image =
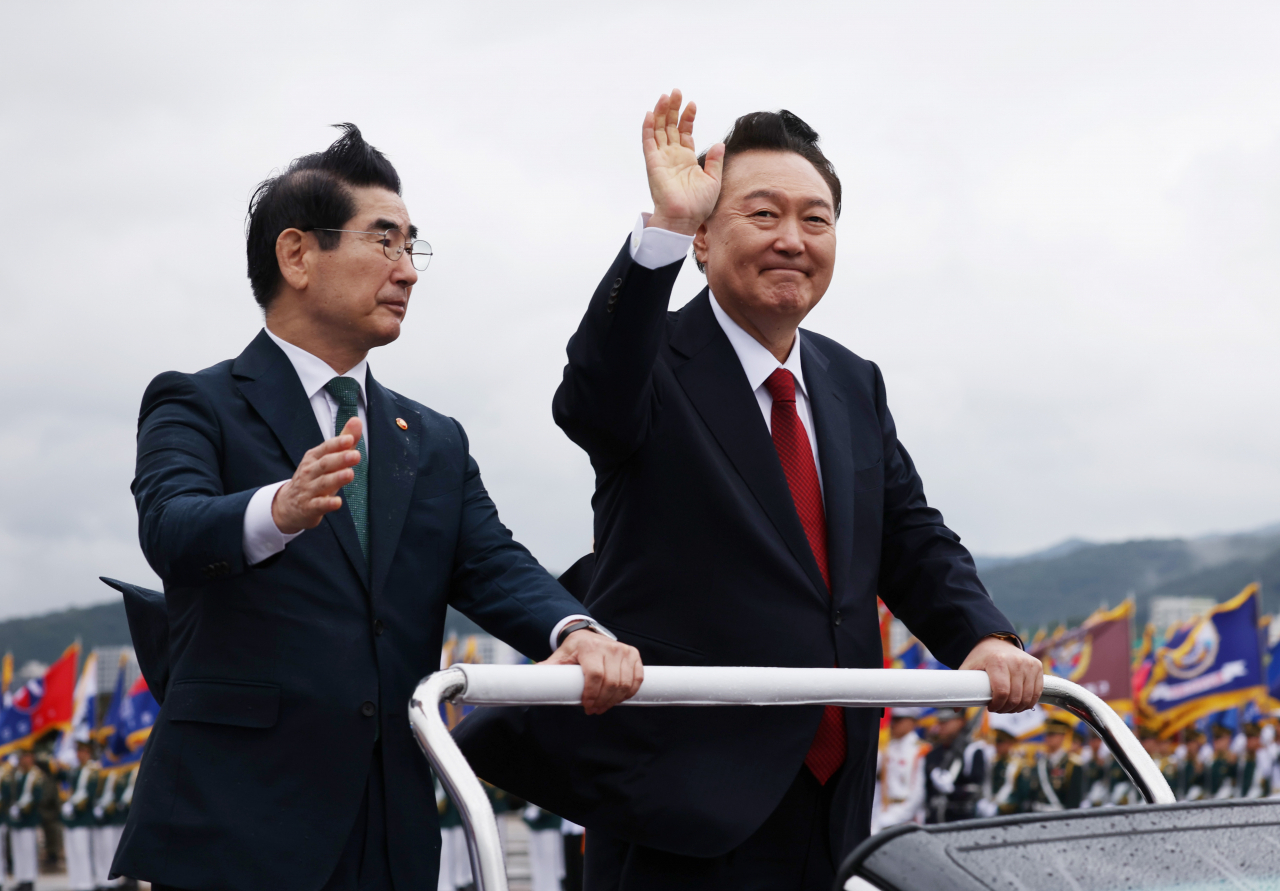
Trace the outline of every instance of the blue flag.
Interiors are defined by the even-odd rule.
[[[1258,630],[1258,585],[1248,587],[1233,599],[1214,608],[1205,615],[1184,626],[1156,653],[1151,673],[1139,696],[1144,713],[1151,716],[1153,728],[1163,735],[1169,735],[1211,713],[1235,708],[1264,693],[1261,649]]]

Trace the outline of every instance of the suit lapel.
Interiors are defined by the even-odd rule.
[[[369,505],[372,595],[377,598],[387,577],[406,517],[417,477],[422,424],[420,415],[415,411],[396,402],[393,394],[377,383],[369,371],[367,377],[368,409],[367,413],[370,430]],[[405,422],[409,429],[401,429],[396,422],[397,417]]]
[[[811,581],[813,593],[828,603],[827,590],[798,516],[782,467],[756,400],[736,353],[711,312],[709,292],[705,290],[680,312],[680,322],[671,339],[671,347],[688,358],[675,366],[675,375],[698,412]]]
[[[848,410],[829,373],[829,361],[802,331],[798,335],[801,340],[803,373],[812,411],[822,477],[827,525],[828,565],[833,593],[851,578],[851,567],[854,517],[853,502],[854,477],[851,434]]]
[[[240,391],[272,431],[295,467],[300,463],[306,451],[320,444],[324,440],[307,396],[289,359],[270,338],[264,329],[236,360],[232,370]],[[330,527],[366,588],[369,582],[368,562],[364,558],[349,509],[345,506],[328,514],[322,522]]]

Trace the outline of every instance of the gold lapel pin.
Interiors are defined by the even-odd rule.
[[[400,429],[404,430],[408,430],[408,423],[404,419],[400,418],[396,418],[395,422]]]

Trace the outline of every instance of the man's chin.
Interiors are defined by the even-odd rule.
[[[370,333],[370,349],[389,344],[397,340],[401,332],[401,319],[382,319]]]

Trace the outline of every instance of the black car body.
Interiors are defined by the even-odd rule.
[[[930,826],[904,825],[873,836],[851,853],[841,868],[835,888],[892,891],[1093,891],[1120,889],[1199,891],[1203,889],[1280,890],[1280,799],[1253,801],[1228,801],[1076,810],[1050,814],[1031,814]]]

